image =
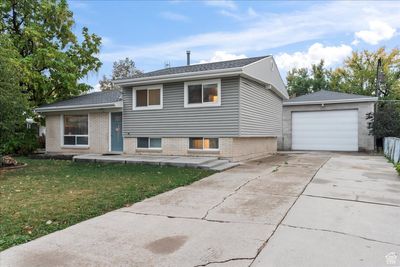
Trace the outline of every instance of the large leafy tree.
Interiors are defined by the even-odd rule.
[[[131,77],[131,76],[142,73],[143,72],[136,68],[135,62],[131,59],[127,57],[128,58],[122,59],[124,60],[115,61],[113,64],[113,69],[111,79],[104,75],[102,79],[99,83],[100,83],[100,87],[102,91],[111,90],[115,90],[120,89],[119,87],[114,85],[112,82],[112,80]]]
[[[394,48],[389,52],[383,47],[374,52],[365,50],[360,52],[353,52],[351,56],[345,60],[343,66],[336,68],[331,74],[331,86],[343,92],[374,96],[376,95],[377,77],[377,71],[378,59],[380,59],[383,65],[379,69],[379,75],[380,79],[378,96],[382,98],[396,99],[400,99],[400,49]]]
[[[293,97],[302,95],[322,90],[326,90],[329,89],[329,71],[325,68],[323,59],[317,64],[313,64],[310,71],[306,68],[294,68],[288,72],[287,79],[287,84],[289,95]]]
[[[66,0],[3,0],[0,5],[0,34],[6,36],[11,40],[14,47],[20,56],[20,64],[25,78],[19,82],[26,88],[32,107],[82,93],[90,89],[89,85],[80,82],[87,74],[100,68],[101,62],[97,56],[101,42],[101,38],[94,34],[90,34],[87,28],[82,28],[82,35],[79,39],[71,29],[74,25],[73,14],[69,9]]]
[[[370,129],[370,134],[374,135],[378,139],[386,137],[400,137],[400,103],[398,102],[386,101],[388,102],[381,102],[377,103],[376,112],[367,114],[368,125],[369,131]]]
[[[312,72],[310,73],[312,74],[311,85],[312,92],[314,92],[322,90],[328,90],[329,88],[329,77],[330,71],[326,69],[324,64],[325,64],[323,60],[322,60],[317,64],[313,64],[311,67]]]
[[[378,58],[382,63],[379,69],[379,92],[378,96],[382,99],[400,100],[400,50],[395,48],[388,52],[383,46],[374,52],[366,50],[355,52],[344,61],[342,65],[333,70],[326,69],[322,61],[316,65],[312,65],[310,69],[304,68],[299,69],[295,68],[288,72],[287,81],[288,91],[291,96],[298,96],[303,94],[310,93],[323,89],[372,96],[376,96],[377,80],[377,72]]]
[[[25,120],[30,114],[27,96],[24,92],[24,87],[20,85],[24,77],[22,74],[22,67],[20,63],[20,56],[10,40],[5,37],[0,35],[0,116],[0,154],[11,152],[15,152],[15,148],[21,144],[21,142],[17,140],[25,139],[24,143],[29,141],[26,135]]]
[[[311,78],[309,72],[307,68],[293,68],[292,70],[288,72],[286,79],[287,79],[287,87],[289,95],[292,97],[300,96],[306,94],[311,93]]]

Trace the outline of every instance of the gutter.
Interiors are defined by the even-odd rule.
[[[351,103],[371,102],[375,102],[379,100],[378,99],[377,97],[371,97],[367,98],[350,99],[334,100],[328,100],[308,101],[288,102],[283,102],[283,106],[287,106],[306,105],[325,104],[332,104]]]
[[[56,107],[48,107],[38,108],[34,109],[35,112],[42,113],[48,112],[67,111],[81,110],[100,109],[121,108],[122,108],[122,101],[118,101],[120,102],[105,103],[99,104],[79,105],[62,106]]]

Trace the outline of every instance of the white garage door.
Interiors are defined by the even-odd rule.
[[[358,151],[358,110],[341,110],[339,111],[329,111],[295,112],[292,113],[292,150],[316,150],[339,151]]]

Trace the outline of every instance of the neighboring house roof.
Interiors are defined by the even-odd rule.
[[[284,101],[283,106],[296,105],[322,104],[339,103],[373,102],[377,101],[377,97],[371,97],[363,95],[351,94],[332,91],[325,90],[321,90],[316,92],[289,99]]]
[[[129,78],[114,80],[113,83],[122,86],[137,86],[160,83],[179,81],[184,81],[190,79],[205,79],[240,75],[257,81],[266,85],[270,85],[270,89],[274,91],[284,99],[288,98],[286,87],[280,75],[276,64],[272,56],[262,56],[260,57],[256,57],[218,62],[209,63],[167,68],[141,74],[135,75]]]
[[[57,102],[51,104],[43,105],[36,109],[35,111],[40,112],[60,111],[69,110],[80,109],[78,110],[87,109],[110,108],[122,108],[122,93],[117,90],[113,90],[109,91],[96,92],[74,97],[69,99]]]

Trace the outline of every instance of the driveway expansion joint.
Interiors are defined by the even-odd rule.
[[[255,177],[250,179],[236,188],[235,188],[233,192],[225,196],[222,200],[222,201],[213,206],[209,209],[208,209],[206,213],[202,218],[202,219],[207,220],[206,217],[208,216],[209,212],[220,206],[222,204],[230,197],[234,195],[242,188],[251,182],[260,178],[262,175],[269,174],[273,173],[278,171],[279,169],[283,164],[277,164],[279,165],[275,165],[273,169],[267,172],[264,172],[259,175],[258,175]]]
[[[378,240],[365,237],[344,232],[333,230],[324,229],[318,228],[313,228],[307,227],[297,226],[286,224],[280,224],[283,226],[292,228],[299,229],[314,231],[319,231],[332,233],[349,236],[352,237],[363,239],[369,241],[386,244],[397,246],[399,246],[400,248],[400,244],[398,244],[390,242]]]
[[[145,213],[129,211],[113,211],[116,212],[127,213],[131,214],[147,216],[151,216],[162,217],[170,219],[180,219],[195,220],[211,222],[218,223],[225,223],[240,224],[259,225],[268,225],[275,226],[275,224],[258,222],[246,222],[230,221],[211,219],[207,219],[196,217],[192,217],[176,216],[160,214],[152,213]]]
[[[265,173],[263,173],[251,179],[250,179],[236,188],[235,188],[233,192],[225,196],[222,200],[222,201],[213,206],[209,209],[208,209],[206,213],[202,218],[202,219],[206,220],[207,215],[208,217],[209,212],[216,208],[222,204],[230,197],[236,194],[238,191],[249,183],[261,177],[261,175],[264,175]],[[266,173],[272,173],[275,172],[279,169],[280,165],[276,165],[274,169]]]
[[[207,266],[211,264],[221,264],[230,262],[234,261],[247,260],[252,260],[255,258],[251,257],[253,258],[248,257],[250,258],[242,258],[238,257],[240,258],[233,258],[225,260],[219,261],[211,261],[204,264],[196,265],[193,267],[202,267]]]
[[[300,194],[296,197],[296,199],[288,209],[282,218],[276,225],[271,234],[260,247],[259,247],[255,257],[254,258],[250,264],[249,267],[253,265],[256,259],[267,244],[269,240],[273,237],[276,232],[276,231],[278,228],[282,223],[301,195],[303,195],[303,194],[305,190],[312,181],[321,168],[332,158],[330,157],[328,157],[315,171],[313,175],[306,185],[304,187]]]
[[[392,204],[388,203],[384,203],[368,201],[358,200],[346,198],[339,198],[333,197],[321,196],[315,195],[303,194],[303,196],[318,198],[333,200],[342,201],[346,201],[359,203],[375,205],[388,206],[400,208],[400,205]]]

